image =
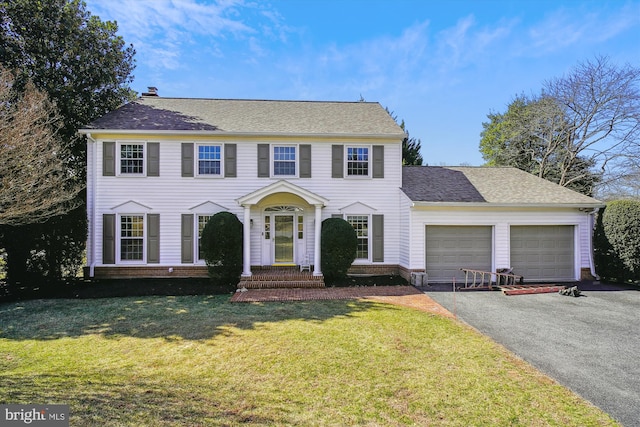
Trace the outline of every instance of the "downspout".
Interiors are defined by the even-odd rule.
[[[94,278],[94,273],[96,261],[95,236],[95,226],[96,222],[95,213],[95,197],[96,179],[97,157],[97,152],[96,141],[92,138],[91,133],[87,133],[87,144],[92,144],[92,152],[91,161],[92,165],[90,179],[89,178],[90,188],[87,195],[90,194],[91,200],[87,200],[88,205],[88,213],[87,211],[90,226],[88,231],[90,244],[87,249],[90,254],[89,269],[89,277]]]
[[[599,282],[600,278],[597,274],[595,269],[594,254],[594,244],[593,240],[595,227],[595,214],[597,214],[600,208],[595,208],[590,212],[588,212],[589,217],[590,237],[590,248],[589,257],[590,269],[591,275]]]

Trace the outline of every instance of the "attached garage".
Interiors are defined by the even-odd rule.
[[[525,281],[575,281],[574,226],[568,225],[529,225],[527,226],[511,226],[510,231],[511,266],[515,274],[524,276]]]
[[[426,270],[429,282],[442,283],[451,282],[453,277],[458,281],[464,281],[464,275],[459,269],[464,268],[486,271],[491,271],[492,265],[492,226],[443,226],[427,225],[425,230],[426,238]]]

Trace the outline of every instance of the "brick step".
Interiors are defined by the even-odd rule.
[[[238,289],[275,289],[298,288],[324,288],[324,282],[322,278],[319,279],[309,280],[243,280],[238,283]]]

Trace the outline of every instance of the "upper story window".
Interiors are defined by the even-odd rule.
[[[144,174],[144,144],[138,144],[124,143],[120,145],[120,174]]]
[[[273,146],[273,176],[296,176],[296,146]]]
[[[365,177],[369,176],[369,147],[347,147],[347,176],[361,176]]]
[[[205,176],[220,176],[222,168],[222,147],[219,145],[198,145],[198,156],[197,161],[198,175]]]

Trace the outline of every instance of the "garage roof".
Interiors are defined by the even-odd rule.
[[[444,167],[422,166],[404,166],[402,190],[416,205],[480,205],[578,207],[594,208],[604,206],[600,201],[512,167]]]

